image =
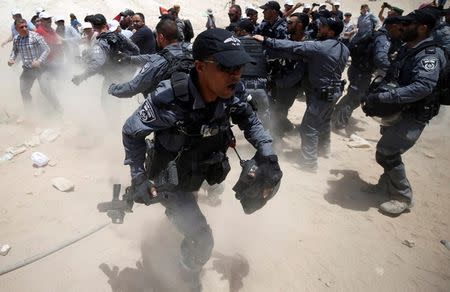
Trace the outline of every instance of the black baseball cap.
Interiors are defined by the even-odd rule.
[[[342,32],[344,25],[342,20],[333,18],[329,17],[329,18],[322,17],[319,18],[320,24],[328,26],[329,28],[335,32],[335,36],[338,36]]]
[[[276,1],[268,1],[268,2],[261,6],[259,7],[264,10],[265,9],[271,9],[279,11],[281,8],[278,2]]]
[[[391,9],[391,10],[395,12],[396,14],[401,16],[403,14],[404,10],[400,8],[392,6]]]
[[[254,9],[249,7],[250,8],[246,8],[245,12],[247,15],[252,14],[250,15],[254,14],[257,14],[258,12],[258,11]]]
[[[248,63],[255,63],[254,59],[250,57],[241,45],[240,40],[234,37],[232,33],[223,29],[217,28],[204,31],[198,35],[193,44],[193,56],[195,60],[204,60],[212,56],[217,62],[226,67],[231,67],[241,65]]]
[[[398,17],[398,21],[402,23],[417,23],[421,24],[426,25],[431,29],[435,26],[442,13],[439,9],[431,7],[428,7],[424,8],[415,10],[407,15]]]
[[[97,26],[98,27],[107,24],[105,16],[102,14],[94,14],[96,15],[92,15],[89,20],[93,26]]]
[[[245,18],[238,22],[237,27],[246,31],[249,33],[252,33],[254,30],[254,25],[249,18]]]

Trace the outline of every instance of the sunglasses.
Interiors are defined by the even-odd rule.
[[[230,74],[234,73],[243,69],[245,65],[241,65],[231,66],[232,67],[225,66],[215,61],[209,60],[204,60],[204,62],[208,63],[212,63],[217,65],[218,69],[223,72]]]
[[[27,25],[22,25],[17,27],[20,29],[28,28],[27,27]]]

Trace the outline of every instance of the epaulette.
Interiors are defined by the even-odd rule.
[[[436,52],[436,47],[434,46],[430,46],[426,48],[425,51],[426,54],[435,54]]]

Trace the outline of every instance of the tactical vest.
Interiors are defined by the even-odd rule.
[[[244,70],[242,76],[244,78],[267,78],[268,74],[267,61],[264,53],[262,44],[254,39],[250,37],[241,37],[240,40],[243,47],[248,54],[254,59],[256,64],[248,63],[245,65]]]
[[[154,153],[148,171],[149,178],[152,179],[165,169],[170,162],[174,161],[177,169],[178,181],[177,190],[190,191],[197,191],[205,179],[210,185],[220,183],[224,180],[230,169],[226,152],[233,139],[229,117],[229,109],[226,109],[226,113],[221,120],[209,122],[216,108],[217,104],[202,109],[192,110],[194,99],[188,92],[187,74],[177,73],[172,76],[171,81],[175,96],[175,101],[167,107],[178,112],[184,112],[184,118],[178,121],[175,127],[155,132]]]

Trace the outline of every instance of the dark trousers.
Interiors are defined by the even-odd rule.
[[[346,95],[341,98],[337,104],[334,111],[332,119],[334,127],[338,129],[342,129],[346,127],[352,114],[354,110],[360,106],[361,99],[364,95],[368,89],[370,85],[372,74],[369,72],[363,72],[355,66],[351,65],[348,70],[348,78],[350,83],[347,91]]]
[[[405,167],[402,161],[401,155],[411,148],[416,142],[420,136],[426,124],[417,120],[412,115],[404,114],[400,121],[391,126],[382,126],[380,131],[382,136],[377,145],[376,150],[376,161],[383,167],[384,172],[380,179],[379,183],[386,187],[388,192],[392,196],[403,196],[411,200],[412,198],[412,191],[411,186],[406,176]]]
[[[301,146],[301,152],[300,161],[302,165],[313,168],[317,167],[317,161],[318,151],[328,153],[330,149],[331,121],[331,117],[335,103],[331,101],[326,101],[320,98],[318,93],[310,91],[306,91],[307,99],[307,107],[300,126]],[[340,93],[336,93],[334,100],[335,100],[339,97]]]
[[[197,203],[195,196],[190,192],[177,191],[172,193],[167,193],[167,199],[162,202],[162,203],[166,208],[165,214],[169,219],[184,236],[184,238],[181,244],[181,261],[192,270],[200,270],[201,268],[210,258],[214,243],[212,232],[208,224]]]
[[[25,109],[28,110],[31,108],[32,97],[30,92],[35,80],[37,79],[42,93],[48,100],[57,111],[61,111],[61,107],[59,102],[57,98],[51,85],[51,75],[42,68],[36,68],[34,69],[24,69],[20,77],[20,89]]]
[[[292,124],[287,117],[289,110],[292,106],[295,101],[297,95],[298,89],[297,87],[286,88],[282,88],[275,86],[272,90],[271,118],[272,122],[272,129],[275,134],[283,135],[287,131],[292,130]]]

